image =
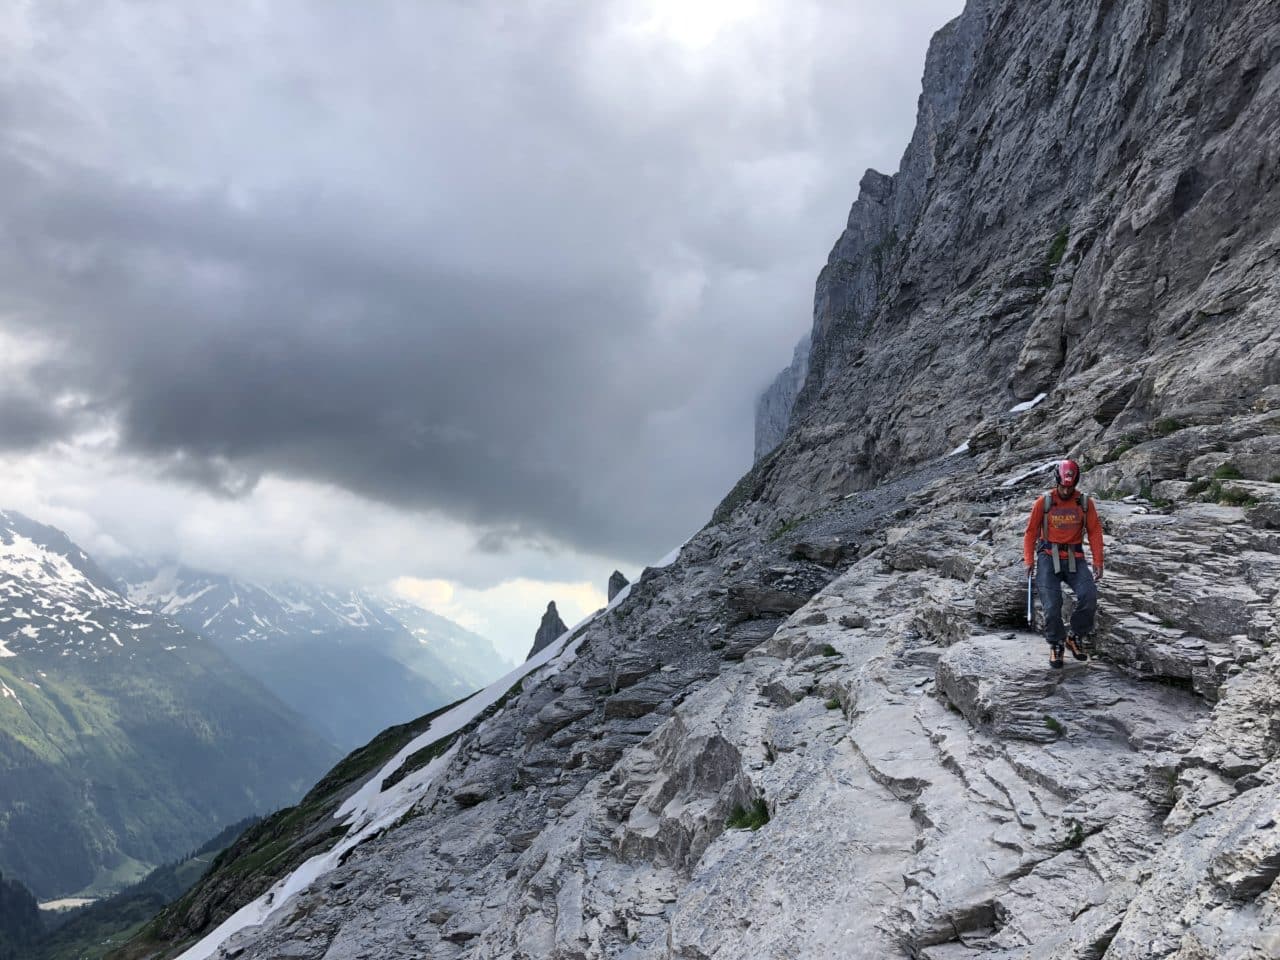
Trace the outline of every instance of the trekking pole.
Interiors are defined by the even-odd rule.
[[[1027,580],[1027,622],[1030,627],[1034,627],[1033,600],[1033,575],[1028,573]]]

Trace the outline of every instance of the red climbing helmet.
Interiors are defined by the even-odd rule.
[[[1075,487],[1079,480],[1080,470],[1078,462],[1066,458],[1055,465],[1055,480],[1058,485],[1070,488]]]

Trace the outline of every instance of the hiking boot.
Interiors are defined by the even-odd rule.
[[[1072,654],[1074,658],[1080,661],[1084,661],[1088,659],[1088,655],[1085,649],[1083,637],[1079,637],[1073,634],[1069,634],[1066,639],[1065,643],[1066,647]]]
[[[1064,646],[1060,644],[1052,644],[1050,647],[1050,667],[1056,669],[1062,669],[1064,666]]]

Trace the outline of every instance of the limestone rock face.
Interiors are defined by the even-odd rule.
[[[534,637],[534,642],[527,659],[533,657],[554,641],[568,629],[561,619],[556,608],[555,601],[550,601]]]
[[[894,177],[869,171],[817,287],[810,369],[782,444],[745,476],[670,566],[646,569],[627,595],[456,734],[431,747],[440,765],[406,811],[337,856],[330,872],[270,905],[265,922],[225,941],[237,957],[612,960],[719,960],[811,957],[1026,960],[1259,960],[1280,955],[1280,728],[1276,721],[1280,665],[1280,471],[1273,472],[1280,409],[1280,7],[1270,0],[1195,3],[974,0],[931,44],[915,135]],[[1026,625],[1021,535],[1050,463],[1066,454],[1081,460],[1109,542],[1093,659],[1050,673],[1044,641]],[[248,895],[209,901],[191,936],[245,905]]]
[[[755,446],[754,457],[757,461],[778,446],[789,427],[793,407],[807,376],[811,341],[807,334],[796,346],[791,364],[778,375],[757,401],[755,413]]]
[[[1274,4],[1052,3],[1033,10],[1009,0],[970,1],[964,14],[935,37],[926,71],[917,130],[894,177],[869,172],[816,288],[811,367],[763,495],[798,513],[983,437],[985,448],[1065,450],[1100,440],[1111,448],[1242,413],[1280,380],[1280,357],[1271,320],[1278,308],[1275,275],[1279,206],[1274,173],[1280,115],[1275,88]],[[993,432],[1009,407],[1047,394],[1030,415]],[[1243,458],[1250,472],[1264,463],[1262,450]]]

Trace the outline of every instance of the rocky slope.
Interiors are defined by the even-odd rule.
[[[160,613],[213,642],[230,659],[303,717],[314,732],[348,751],[386,727],[406,721],[482,687],[510,668],[486,639],[410,602],[357,590],[341,590],[299,582],[260,584],[183,565],[124,558],[108,562],[108,569],[123,584],[131,602]]]
[[[95,894],[124,886],[156,865],[191,849],[228,823],[292,800],[332,760],[333,749],[303,727],[299,718],[203,640],[169,620],[127,601],[101,569],[62,533],[15,513],[0,512],[0,870],[19,879],[44,900],[92,888]]]
[[[1261,0],[1226,2],[973,0],[930,47],[916,133],[895,177],[870,172],[818,285],[810,372],[785,440],[740,482],[672,564],[648,571],[600,617],[555,641],[524,675],[351,759],[319,804],[291,816],[308,824],[276,873],[251,868],[266,842],[236,852],[130,956],[183,954],[248,958],[929,958],[1262,958],[1280,954],[1280,381],[1280,6]],[[1050,673],[1042,641],[1025,627],[1020,533],[1052,459],[1067,452],[1081,458],[1111,541],[1094,660]]]

